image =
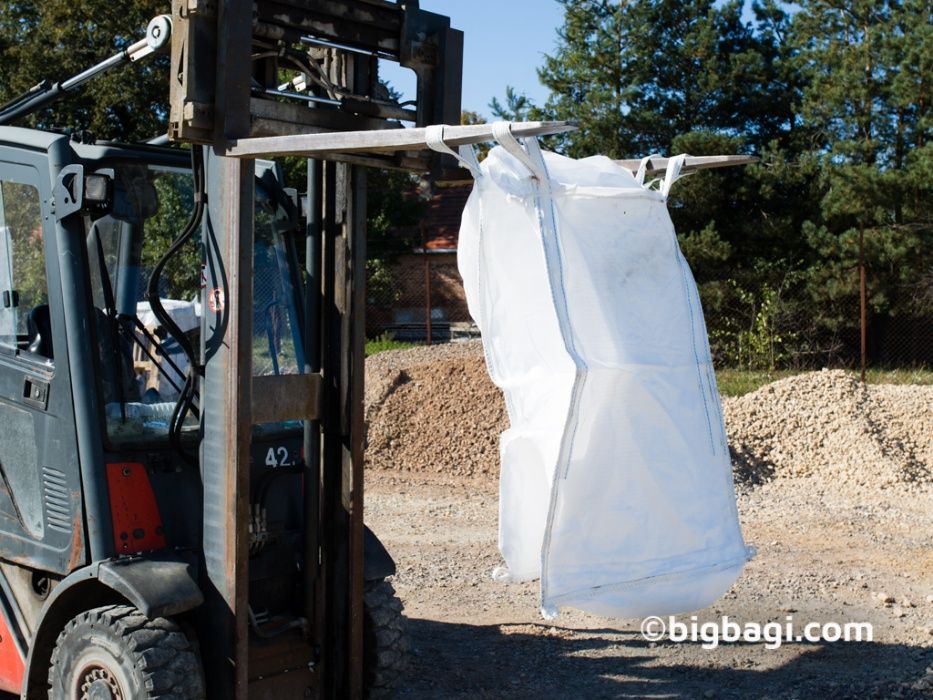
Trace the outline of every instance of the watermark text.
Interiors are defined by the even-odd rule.
[[[870,622],[808,622],[797,628],[792,615],[786,616],[783,622],[771,621],[765,623],[751,622],[738,623],[727,616],[711,621],[699,621],[697,616],[693,615],[688,619],[679,619],[675,616],[660,617],[651,615],[641,622],[641,636],[649,642],[668,641],[676,643],[690,642],[700,643],[703,649],[714,649],[722,643],[763,643],[766,649],[773,650],[786,643],[808,642],[813,643],[846,641],[873,642],[873,628]]]

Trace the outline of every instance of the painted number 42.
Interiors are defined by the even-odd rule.
[[[275,467],[291,466],[292,464],[289,458],[289,453],[287,448],[283,446],[277,447],[269,447],[265,461],[266,466]]]

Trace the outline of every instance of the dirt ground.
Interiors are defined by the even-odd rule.
[[[727,617],[738,624],[794,621],[796,633],[808,622],[872,623],[873,642],[786,642],[771,650],[764,643],[736,642],[705,650],[700,643],[648,642],[639,635],[640,620],[605,619],[566,609],[551,623],[539,616],[537,583],[518,584],[493,581],[490,574],[501,561],[497,547],[497,435],[506,421],[497,392],[478,370],[476,349],[446,348],[370,357],[367,414],[370,424],[366,504],[367,520],[399,563],[394,584],[405,606],[412,649],[410,670],[398,696],[416,698],[892,698],[933,698],[933,494],[930,459],[933,436],[933,389],[880,389],[869,393],[840,374],[824,373],[763,389],[760,396],[726,402],[727,427],[734,452],[740,516],[746,541],[759,549],[727,596],[696,614],[698,623]]]
[[[725,644],[706,650],[698,643],[645,642],[639,634],[639,620],[610,620],[566,610],[552,623],[541,619],[537,606],[537,584],[505,584],[491,580],[490,573],[500,561],[496,543],[497,491],[491,480],[448,480],[419,475],[395,476],[377,473],[368,475],[367,518],[400,565],[394,584],[404,604],[412,647],[411,666],[400,698],[908,698],[933,697],[933,510],[928,497],[897,509],[881,506],[834,509],[822,507],[818,499],[783,497],[777,509],[767,486],[739,498],[744,536],[759,549],[732,590],[712,608],[698,612],[699,622],[727,616],[738,623],[780,621],[792,614],[796,622],[872,622],[873,642],[791,643],[769,651],[764,644]],[[895,601],[884,605],[879,594]]]

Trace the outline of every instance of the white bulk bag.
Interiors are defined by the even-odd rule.
[[[577,160],[540,150],[534,138],[518,144],[505,122],[493,126],[500,147],[493,148],[480,167],[467,148],[457,156],[477,180],[463,214],[458,261],[471,314],[481,330],[488,369],[493,380],[504,392],[511,425],[501,438],[499,546],[506,563],[502,579],[540,579],[542,613],[551,618],[562,605],[619,618],[672,614],[706,607],[729,588],[750,556],[740,532],[727,443],[705,326],[695,283],[679,248],[665,201],[684,159],[674,158],[658,191],[643,183],[644,168],[635,176],[603,155]],[[429,146],[452,154],[442,141],[442,128],[429,129]]]

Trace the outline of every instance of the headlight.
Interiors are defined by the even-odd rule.
[[[112,196],[112,182],[110,178],[105,175],[97,174],[93,174],[85,177],[84,186],[84,197],[85,203],[97,206],[102,206],[106,207],[109,203]]]

